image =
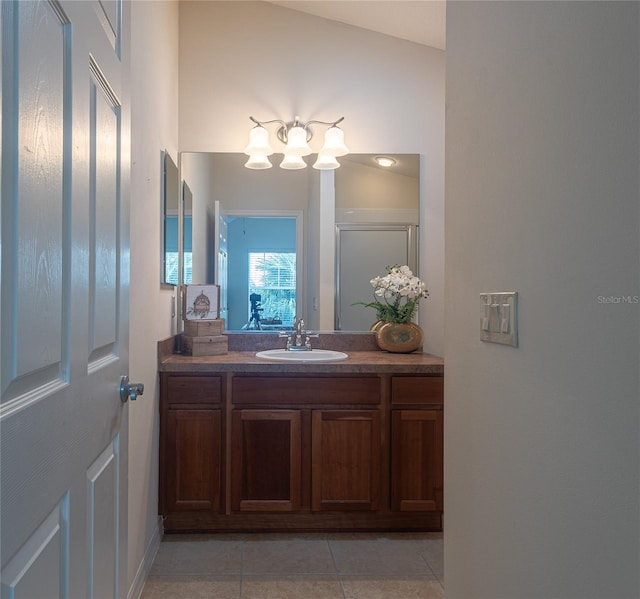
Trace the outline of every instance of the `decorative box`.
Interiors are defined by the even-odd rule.
[[[224,319],[204,320],[196,319],[198,320],[186,320],[184,323],[184,334],[191,337],[204,336],[220,335],[224,332],[225,323]]]
[[[228,337],[224,335],[190,336],[182,335],[182,350],[184,354],[194,356],[208,356],[223,355],[228,353]]]

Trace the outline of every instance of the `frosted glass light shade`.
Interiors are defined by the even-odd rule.
[[[326,154],[320,153],[318,156],[317,161],[313,164],[313,168],[320,170],[333,170],[341,166],[334,156]]]
[[[268,132],[263,126],[256,126],[250,130],[249,138],[249,142],[244,151],[244,153],[250,156],[255,155],[259,155],[265,157],[273,154],[273,150],[269,142],[268,136]]]
[[[267,169],[273,167],[266,155],[255,154],[250,156],[248,160],[244,166],[247,168],[257,170],[262,170]]]
[[[280,165],[281,168],[289,170],[294,170],[303,169],[307,166],[305,162],[301,156],[291,155],[287,155],[285,154],[284,158]]]
[[[284,152],[285,156],[308,156],[312,151],[307,142],[307,131],[302,127],[298,126],[294,126],[287,132],[287,143]]]
[[[344,131],[335,125],[325,131],[324,145],[320,152],[323,155],[331,155],[335,157],[343,156],[349,153],[349,150],[344,142]]]

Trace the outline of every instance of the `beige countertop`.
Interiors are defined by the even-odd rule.
[[[240,350],[232,349],[225,355],[196,357],[174,353],[175,347],[179,345],[174,337],[158,343],[159,371],[179,373],[232,372],[245,373],[316,373],[338,374],[361,373],[384,373],[440,375],[444,374],[444,362],[441,357],[418,352],[407,354],[388,353],[384,351],[372,349],[367,339],[364,344],[360,338],[352,343],[342,335],[345,342],[334,348],[348,353],[348,358],[342,361],[317,363],[283,362],[257,358],[255,352],[264,349],[261,345],[250,349],[244,347]],[[239,345],[234,341],[229,348]]]

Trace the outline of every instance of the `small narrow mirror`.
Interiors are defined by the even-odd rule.
[[[182,188],[183,214],[183,252],[184,256],[183,269],[183,284],[192,284],[192,249],[193,245],[192,240],[192,224],[193,202],[193,195],[187,183],[183,181]]]
[[[180,188],[178,166],[165,149],[164,154],[164,169],[162,203],[162,221],[161,230],[162,264],[161,283],[169,285],[178,285],[178,278],[180,253],[179,248],[179,210]]]

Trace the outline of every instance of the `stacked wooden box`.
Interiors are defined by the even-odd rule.
[[[184,354],[195,356],[206,356],[223,355],[228,353],[228,337],[222,334],[224,330],[225,320],[219,318],[211,320],[184,320],[184,332],[182,340],[182,350]]]
[[[205,285],[187,285],[183,287],[183,306],[184,332],[182,338],[182,352],[187,355],[198,356],[211,356],[228,354],[228,338],[223,334],[225,323],[224,319],[219,318],[220,292],[219,286],[207,284]]]

